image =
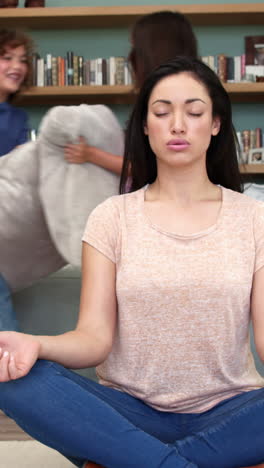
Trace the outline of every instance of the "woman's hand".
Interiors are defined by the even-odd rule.
[[[0,332],[0,382],[6,382],[12,380],[18,379],[26,375],[32,368],[39,356],[40,344],[37,339],[38,338],[33,336],[15,332]]]

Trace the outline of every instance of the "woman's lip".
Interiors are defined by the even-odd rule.
[[[178,144],[172,143],[171,143],[167,144],[167,146],[168,148],[173,150],[176,151],[180,151],[187,148],[188,146],[189,148],[189,144],[187,143],[182,143]]]

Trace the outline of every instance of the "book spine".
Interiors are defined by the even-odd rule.
[[[91,59],[90,62],[90,85],[95,85],[96,83],[96,59]]]
[[[69,51],[67,53],[67,84],[69,85],[73,85],[73,52]]]
[[[124,74],[124,61],[125,61],[124,57],[115,57],[115,84],[118,85],[124,85],[125,81]]]
[[[32,56],[32,72],[31,83],[33,86],[37,86],[37,62],[40,57],[38,53],[34,53]]]
[[[79,82],[78,75],[78,56],[74,55],[73,56],[73,83],[71,83],[75,86],[78,86],[78,80]]]
[[[46,53],[46,67],[47,65],[46,72],[46,84],[47,86],[51,86],[53,84],[52,81],[52,56],[49,52],[47,55]]]
[[[107,67],[107,61],[104,57],[102,60],[102,83],[103,85],[107,85],[108,84]]]
[[[256,128],[255,130],[256,134],[255,145],[256,143],[256,148],[258,148],[262,147],[262,129],[260,128]]]
[[[246,163],[248,159],[248,155],[250,147],[250,130],[243,130],[242,133],[243,151],[245,157],[245,161]]]
[[[102,75],[102,58],[97,58],[96,61],[96,85],[101,85],[103,84]]]
[[[58,68],[57,57],[52,57],[52,85],[54,86],[58,86]]]
[[[235,56],[234,59],[234,76],[235,82],[240,82],[241,80],[241,56]]]
[[[84,63],[84,69],[85,81],[84,81],[86,85],[90,85],[90,60],[86,60]]]
[[[37,86],[44,86],[44,59],[42,58],[38,58],[37,63]]]
[[[234,74],[234,57],[227,57],[227,81],[229,82],[233,82],[235,77]]]
[[[246,63],[245,65],[246,58],[245,54],[242,54],[241,57],[241,78],[242,80],[245,79],[246,71]]]
[[[84,61],[83,56],[79,56],[78,59],[78,85],[81,86],[84,84]]]
[[[109,84],[111,85],[115,85],[115,57],[111,56],[109,59]]]
[[[222,82],[226,82],[227,78],[227,62],[226,55],[224,54],[219,54],[217,57],[217,73],[219,77]]]

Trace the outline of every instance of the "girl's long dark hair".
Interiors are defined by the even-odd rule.
[[[140,89],[145,79],[151,71],[161,64],[179,55],[185,56],[198,57],[198,52],[197,41],[190,22],[186,16],[179,12],[170,11],[164,10],[145,15],[138,20],[133,26],[131,32],[131,39],[132,47],[128,57],[129,62],[132,68],[134,79],[135,88]]]
[[[125,142],[125,151],[124,160],[120,183],[120,193],[126,192],[128,183],[130,191],[134,191],[149,183],[155,182],[157,175],[156,157],[150,146],[148,138],[144,133],[144,125],[146,121],[149,97],[156,84],[165,77],[183,72],[188,72],[197,80],[205,86],[212,101],[213,116],[219,116],[221,124],[219,134],[211,137],[211,141],[206,154],[206,164],[208,176],[212,183],[221,185],[239,192],[243,192],[238,163],[238,146],[235,131],[232,122],[232,116],[231,103],[228,95],[216,74],[206,65],[198,59],[178,56],[174,59],[156,68],[145,81],[139,93],[127,127]]]

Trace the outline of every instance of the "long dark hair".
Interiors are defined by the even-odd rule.
[[[133,26],[131,33],[131,38],[132,48],[129,54],[128,59],[131,66],[134,77],[135,87],[140,89],[147,75],[154,69],[161,64],[179,55],[198,57],[197,42],[189,20],[182,14],[178,12],[168,11],[164,10],[148,14],[140,18]]]
[[[221,185],[239,192],[243,191],[239,170],[237,154],[238,148],[235,131],[232,122],[232,116],[231,103],[228,95],[216,74],[200,60],[179,56],[155,69],[145,81],[139,93],[128,124],[125,141],[125,151],[124,160],[120,183],[120,193],[127,191],[127,184],[129,180],[130,191],[134,191],[149,183],[153,183],[157,176],[156,157],[150,146],[148,138],[144,132],[144,126],[147,117],[148,103],[151,92],[158,82],[165,77],[183,72],[187,72],[205,86],[212,101],[213,117],[219,116],[221,122],[220,131],[216,136],[212,136],[206,155],[206,165],[208,177],[212,183]]]

